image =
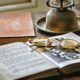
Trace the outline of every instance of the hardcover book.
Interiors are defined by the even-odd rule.
[[[35,36],[35,34],[32,20],[31,12],[16,12],[14,13],[0,13],[0,37],[24,37],[31,36]]]

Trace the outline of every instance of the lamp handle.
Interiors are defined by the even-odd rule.
[[[59,6],[55,6],[52,4],[54,3],[49,0],[47,0],[46,4],[48,7],[57,8],[61,8]],[[72,7],[74,4],[74,0],[70,0],[72,1],[71,4],[68,5],[63,8],[65,8]],[[63,0],[61,0],[61,5],[63,5]]]
[[[54,4],[49,1],[51,0],[47,0],[46,4],[48,7],[57,8],[59,8],[52,5]]]

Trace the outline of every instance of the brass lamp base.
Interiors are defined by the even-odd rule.
[[[45,22],[46,29],[50,30],[51,31],[58,33],[62,33],[72,31],[78,30],[79,28],[77,22],[77,18],[75,14],[72,10],[64,9],[65,10],[56,9],[52,9],[47,13],[46,20],[46,24]]]
[[[53,30],[51,30],[47,28],[46,27],[45,22],[46,24],[46,17],[43,17],[41,18],[37,21],[37,28],[42,31],[48,33],[50,33],[55,34],[53,33],[59,34],[71,32],[79,31],[80,29],[80,20],[78,18],[77,21],[78,27],[74,28],[76,29],[66,30],[67,29],[63,30],[59,28],[57,29],[59,30],[55,30],[53,27]]]

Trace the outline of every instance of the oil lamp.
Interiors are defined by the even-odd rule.
[[[74,4],[74,0],[48,0],[47,2],[47,6],[52,8],[48,11],[48,12],[46,16],[45,26],[46,30],[50,31],[54,33],[64,33],[72,31],[75,31],[79,29],[77,21],[77,18],[75,13],[71,8]]]

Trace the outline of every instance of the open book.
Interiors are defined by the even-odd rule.
[[[41,53],[36,51],[32,51],[32,48],[28,46],[27,41],[26,43],[22,42],[16,42],[12,43],[0,46],[0,80],[13,80],[18,79],[23,77],[27,77],[35,74],[36,76],[39,73],[50,70],[52,71],[53,69],[53,73],[51,74],[56,75],[58,74],[57,69],[58,68],[63,68],[65,66],[77,63],[80,63],[80,55],[78,52],[77,56],[78,57],[74,59],[74,57],[73,56],[74,56],[76,56],[76,55],[72,54],[73,55],[72,57],[71,57],[72,59],[61,58],[58,54],[56,54],[53,52],[46,51],[42,52]],[[69,33],[65,34],[57,37],[62,38],[62,37],[65,38],[74,39],[80,41],[80,37],[76,35],[73,33]],[[77,69],[78,70],[80,70],[79,65]],[[54,38],[53,36],[52,38]]]

